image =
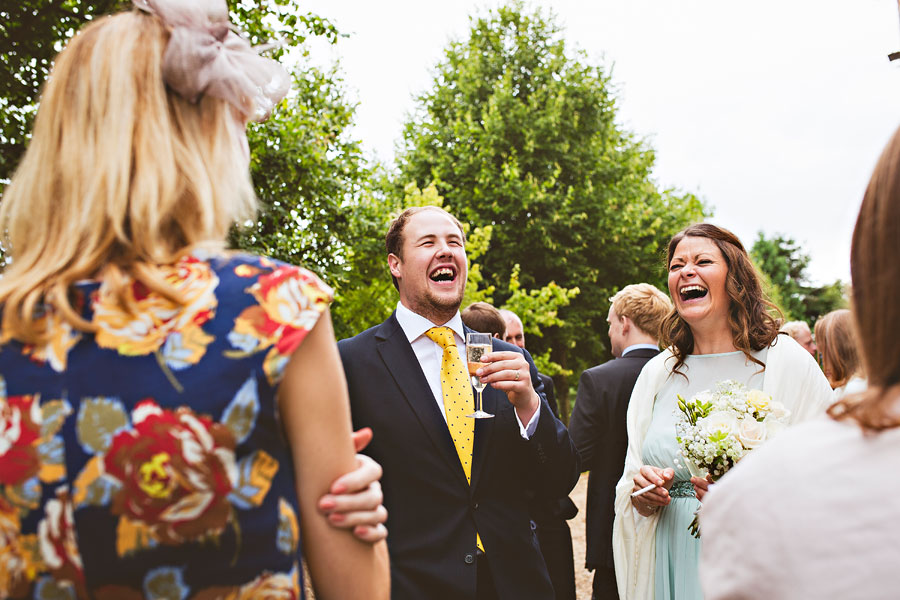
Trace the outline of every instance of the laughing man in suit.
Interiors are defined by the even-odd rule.
[[[339,344],[350,393],[353,424],[373,428],[376,437],[365,451],[383,465],[384,504],[387,508],[393,600],[553,599],[553,590],[528,516],[527,493],[558,496],[569,492],[577,481],[579,470],[577,452],[565,428],[532,385],[537,372],[529,354],[514,352],[509,344],[496,339],[477,372],[486,385],[482,407],[496,418],[475,420],[460,415],[472,413],[473,392],[466,370],[465,329],[459,313],[467,276],[464,233],[457,219],[437,206],[407,209],[392,223],[386,239],[390,272],[401,297],[396,310],[385,322]]]
[[[584,371],[580,379],[576,402],[569,426],[582,460],[582,468],[589,470],[586,519],[587,538],[586,569],[595,570],[593,585],[593,600],[618,599],[612,551],[612,528],[614,516],[614,496],[615,486],[623,471],[627,444],[626,425],[626,411],[633,387],[643,366],[659,353],[658,334],[660,323],[673,306],[667,296],[649,283],[628,285],[614,296],[608,313],[609,335],[613,360]]]

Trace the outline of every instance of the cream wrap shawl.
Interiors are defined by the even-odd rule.
[[[676,360],[670,350],[665,350],[647,363],[636,380],[627,411],[627,425],[628,443],[623,474],[616,487],[613,546],[617,584],[620,600],[653,600],[655,591],[655,534],[660,511],[648,517],[641,516],[632,506],[630,496],[634,486],[633,478],[642,465],[642,445],[651,421],[656,394],[665,382]],[[768,350],[763,390],[791,410],[790,424],[801,422],[822,413],[830,403],[833,393],[819,366],[808,352],[787,335],[778,335]]]

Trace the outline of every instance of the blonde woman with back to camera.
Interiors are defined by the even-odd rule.
[[[818,349],[825,375],[834,390],[834,401],[838,401],[848,394],[854,394],[866,390],[866,383],[858,346],[858,338],[851,311],[847,309],[839,309],[826,314],[815,323],[815,334],[818,341]]]
[[[309,271],[260,257],[226,252],[222,243],[232,222],[252,216],[256,204],[248,172],[247,120],[264,117],[287,91],[290,79],[276,62],[260,57],[230,26],[225,0],[135,0],[135,10],[93,20],[65,46],[45,87],[29,148],[3,197],[0,219],[11,261],[0,280],[2,335],[0,342],[0,464],[0,598],[302,598],[301,545],[319,598],[387,598],[389,585],[378,465],[354,455],[346,388],[329,318],[330,289]]]
[[[667,349],[646,363],[636,383],[627,410],[628,443],[624,472],[616,488],[613,551],[619,595],[623,600],[689,600],[702,598],[698,568],[701,541],[693,537],[688,528],[709,484],[704,480],[692,478],[683,460],[679,462],[675,428],[678,394],[688,399],[724,380],[734,380],[765,392],[786,405],[795,423],[823,412],[831,393],[827,382],[810,354],[787,335],[778,335],[778,323],[768,310],[772,307],[763,294],[759,277],[739,239],[729,231],[711,224],[696,224],[675,235],[669,243],[667,255],[668,287],[675,307],[662,322],[660,340]],[[653,490],[632,498],[632,493],[654,484]]]
[[[869,388],[865,392],[846,396],[829,409],[829,416],[788,430],[741,462],[712,489],[701,514],[704,542],[701,570],[707,600],[806,600],[892,600],[898,597],[896,578],[900,557],[900,480],[894,476],[900,454],[900,317],[900,261],[900,129],[883,150],[865,193],[851,243],[852,306]]]

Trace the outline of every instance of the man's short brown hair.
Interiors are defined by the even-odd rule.
[[[503,340],[506,328],[506,323],[498,309],[486,302],[474,302],[461,312],[461,316],[463,323],[468,327],[477,332],[488,333]]]
[[[391,222],[385,238],[385,245],[388,254],[394,254],[402,259],[403,232],[408,221],[413,215],[426,210],[436,210],[450,217],[459,229],[462,236],[463,242],[465,242],[465,233],[461,224],[454,216],[441,207],[428,205],[430,206],[419,206],[407,208]],[[397,279],[392,274],[392,280],[395,288],[399,289]]]
[[[620,317],[627,317],[643,332],[658,339],[661,324],[666,315],[672,310],[673,306],[669,297],[653,285],[645,283],[627,285],[611,298],[613,312]]]

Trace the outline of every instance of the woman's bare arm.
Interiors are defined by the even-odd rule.
[[[317,596],[320,600],[341,599],[388,599],[390,585],[387,549],[384,540],[373,544],[354,538],[352,532],[332,527],[317,510],[317,503],[338,477],[353,470],[356,466],[351,433],[348,393],[328,311],[326,311],[289,360],[279,394],[279,403],[287,436],[294,456],[304,553]]]

